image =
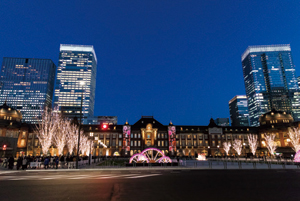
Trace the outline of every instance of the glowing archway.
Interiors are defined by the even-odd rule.
[[[145,163],[143,162],[150,163],[171,163],[172,161],[169,157],[165,156],[163,152],[160,150],[156,148],[148,148],[139,153],[140,154],[135,154],[130,158],[129,163]]]
[[[169,157],[165,156],[161,157],[158,161],[158,163],[172,163],[172,161]]]
[[[300,162],[300,150],[298,151],[297,151],[294,158],[294,162]]]

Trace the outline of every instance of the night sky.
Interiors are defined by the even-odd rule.
[[[249,45],[291,44],[293,60],[296,67],[297,76],[300,76],[300,4],[298,0],[247,0],[215,0],[211,1],[197,0],[144,0],[140,1],[122,0],[81,0],[25,1],[1,1],[0,2],[0,64],[3,57],[50,58],[58,65],[59,44],[73,44],[94,45],[98,61],[95,108],[95,116],[105,115],[116,115],[119,119],[118,124],[124,124],[127,118],[131,125],[143,115],[151,115],[163,124],[168,124],[170,120],[176,125],[208,125],[210,118],[229,117],[228,101],[236,95],[244,95],[245,91],[241,62],[241,55]]]

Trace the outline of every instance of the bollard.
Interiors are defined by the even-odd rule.
[[[285,167],[285,163],[283,161],[282,165],[283,169],[287,168]]]
[[[223,162],[224,168],[225,169],[227,169],[227,162],[225,161]]]
[[[256,169],[256,163],[257,162],[253,161],[253,168]]]

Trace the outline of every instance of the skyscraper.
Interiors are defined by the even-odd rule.
[[[56,65],[49,59],[16,58],[12,58],[4,57],[3,60],[1,72],[1,87],[0,104],[2,104],[6,101],[7,105],[21,111],[23,117],[23,121],[27,123],[37,123],[40,116],[45,106],[51,107],[52,103],[54,84],[56,69]]]
[[[273,109],[286,112],[292,114],[295,120],[298,120],[299,109],[298,90],[299,90],[294,65],[292,60],[290,44],[286,45],[277,45],[255,46],[249,46],[241,56],[245,86],[248,100],[249,117],[251,126],[258,126],[259,122],[258,123],[259,116]]]
[[[231,123],[232,126],[249,126],[249,117],[247,100],[247,96],[243,95],[237,95],[229,101],[229,107]]]
[[[68,117],[79,117],[81,104],[81,95],[83,95],[83,105],[82,112],[85,117],[89,117],[94,115],[95,90],[96,84],[97,62],[96,53],[95,55],[94,47],[90,45],[69,45],[61,44],[60,47],[59,60],[56,83],[55,92],[54,105]]]

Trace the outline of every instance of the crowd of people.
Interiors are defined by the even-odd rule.
[[[59,163],[63,164],[67,164],[70,162],[75,162],[76,160],[76,156],[49,156],[45,157],[41,156],[21,156],[16,159],[16,160],[11,156],[9,157],[5,157],[2,162],[2,166],[11,170],[15,168],[14,167],[15,165],[17,170],[23,169],[21,170],[25,170],[28,168],[37,168],[37,166],[31,166],[31,162],[37,162],[37,165],[38,163],[40,168],[42,164],[43,165],[45,169],[51,168],[55,168],[58,169],[58,167]],[[82,157],[80,157],[79,160],[82,160]],[[16,166],[15,164],[16,161]]]

